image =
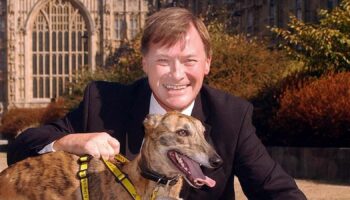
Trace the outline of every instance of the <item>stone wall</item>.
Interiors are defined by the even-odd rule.
[[[323,181],[332,182],[350,183],[350,148],[310,148],[288,147],[267,147],[270,154],[287,172],[289,174],[295,178],[319,180]]]

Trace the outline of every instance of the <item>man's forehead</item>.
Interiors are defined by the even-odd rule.
[[[171,57],[175,56],[188,57],[194,57],[203,54],[205,54],[204,50],[204,46],[202,51],[199,50],[199,46],[195,44],[190,44],[191,41],[189,40],[186,41],[182,40],[171,46],[163,45],[159,44],[151,45],[150,47],[150,51],[152,51],[155,56],[160,57]]]
[[[186,45],[186,40],[184,39],[180,39],[173,44],[164,42],[152,43],[151,42],[150,48],[153,48],[155,53],[160,54],[166,54],[171,53],[171,52],[180,50],[183,51],[185,49]],[[187,41],[189,41],[188,39]]]
[[[150,48],[154,47],[155,49],[163,51],[168,51],[172,49],[178,49],[183,50],[188,46],[194,42],[195,39],[197,43],[198,42],[199,42],[204,46],[203,42],[197,29],[191,24],[185,33],[181,33],[177,36],[174,36],[174,38],[168,40],[165,38],[159,41],[155,42],[154,41],[150,43]]]

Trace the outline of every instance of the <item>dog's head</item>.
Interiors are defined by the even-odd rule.
[[[144,121],[145,133],[145,140],[141,151],[143,159],[147,164],[146,164],[150,169],[167,176],[170,177],[181,175],[185,178],[188,183],[194,187],[199,187],[205,184],[211,187],[215,186],[215,181],[204,175],[200,167],[203,166],[210,168],[214,168],[218,167],[222,164],[222,160],[211,145],[206,142],[204,135],[204,128],[200,121],[192,117],[176,112],[171,112],[164,115],[148,115]]]

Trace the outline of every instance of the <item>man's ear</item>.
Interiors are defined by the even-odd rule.
[[[211,56],[207,58],[206,59],[204,73],[206,75],[208,75],[210,71],[211,61],[212,57]]]
[[[143,57],[142,58],[142,68],[145,74],[149,74],[147,73],[148,71],[147,59]]]

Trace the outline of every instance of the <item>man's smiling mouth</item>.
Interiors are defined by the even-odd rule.
[[[164,87],[169,90],[180,90],[184,89],[190,85],[191,84],[163,84]]]

